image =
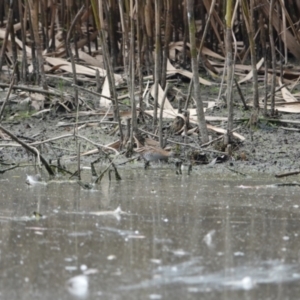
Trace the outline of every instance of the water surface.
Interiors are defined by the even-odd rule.
[[[279,180],[254,176],[247,178],[232,174],[201,176],[195,172],[191,175],[176,176],[174,170],[163,168],[148,169],[120,170],[122,182],[110,181],[106,178],[93,190],[83,190],[78,184],[51,182],[30,186],[25,184],[26,174],[33,171],[29,169],[21,172],[11,172],[0,175],[0,220],[1,224],[0,241],[0,299],[201,299],[299,299],[300,289],[299,190],[298,186],[278,187],[271,185]],[[40,212],[45,217],[31,218],[33,212]]]

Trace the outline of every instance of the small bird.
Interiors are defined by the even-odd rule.
[[[144,147],[136,149],[135,151],[141,155],[145,162],[145,169],[148,167],[150,162],[157,161],[167,161],[169,157],[173,157],[174,156],[174,152],[170,151],[167,151],[163,149],[149,146],[145,147]]]

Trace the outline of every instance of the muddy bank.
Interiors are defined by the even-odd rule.
[[[235,125],[238,133],[245,137],[244,142],[237,139],[233,149],[233,156],[212,166],[206,165],[215,158],[223,155],[219,152],[224,151],[220,141],[197,151],[205,156],[205,160],[198,164],[193,165],[193,172],[202,174],[203,173],[234,172],[236,171],[245,174],[260,172],[272,175],[282,172],[294,171],[300,168],[298,159],[300,144],[299,133],[295,124],[288,122],[280,123],[263,120],[259,122],[257,128],[250,129],[247,124],[251,111],[243,111],[240,105],[235,108]],[[26,109],[18,103],[9,107],[2,125],[13,133],[19,138],[28,143],[43,141],[58,137],[63,137],[54,141],[37,146],[45,158],[53,162],[60,158],[62,163],[67,164],[76,162],[76,141],[72,136],[76,119],[75,113],[57,112],[53,109],[49,112],[35,116],[31,116],[34,111]],[[87,116],[79,115],[78,123],[80,128],[77,134],[97,144],[106,145],[119,139],[118,134],[114,132],[115,125],[109,123],[99,124],[99,120],[104,116],[91,113]],[[5,164],[25,162],[34,162],[35,158],[15,142],[9,140],[7,136],[2,134],[0,138],[0,164]],[[177,147],[178,160],[182,160],[184,164],[189,164],[193,153],[200,144],[199,138],[195,135],[187,139],[188,147]],[[164,120],[164,134],[169,140],[184,143],[184,138],[179,135],[175,135],[171,131],[173,120]],[[115,161],[122,164],[122,168],[143,168],[143,161],[136,160],[123,164],[131,158],[120,155]],[[225,117],[227,113],[226,108],[218,108],[207,109],[206,115],[210,116]],[[97,149],[93,144],[84,139],[79,139],[82,154]],[[99,157],[99,152],[89,155],[83,155],[81,159],[82,163],[88,164]],[[216,99],[217,90],[205,90],[205,99]],[[278,118],[282,120],[297,120],[298,116],[290,114],[283,114]],[[97,103],[97,99],[85,93],[81,93],[81,97],[86,97],[87,102]],[[226,129],[226,121],[216,121],[209,124]],[[139,124],[141,128],[151,131],[150,119],[147,119],[148,124]],[[221,135],[209,130],[210,137],[214,139]],[[168,167],[174,168],[174,160],[170,159]],[[164,165],[152,164],[152,168],[166,167]],[[133,157],[139,157],[134,152]],[[88,112],[81,107],[82,111]],[[172,142],[167,144],[172,146]]]

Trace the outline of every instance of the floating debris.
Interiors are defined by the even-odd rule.
[[[203,240],[206,244],[208,247],[212,247],[213,245],[212,239],[216,232],[215,230],[213,230],[209,231],[204,237]]]
[[[41,218],[43,218],[45,217],[41,214],[35,211],[34,211],[32,215],[32,218],[38,220]]]
[[[123,215],[127,215],[129,214],[123,211],[122,210],[120,206],[118,206],[115,210],[107,211],[101,211],[83,212],[68,212],[66,213],[73,214],[86,214],[98,216],[112,216],[116,218],[118,220],[120,220],[120,216]]]
[[[247,276],[242,279],[243,280],[231,281],[225,282],[224,285],[233,287],[234,288],[246,290],[250,290],[256,287],[256,283],[251,277]]]
[[[30,175],[26,174],[26,184],[33,186],[34,185],[46,185],[46,182],[43,182],[40,174],[32,175]]]

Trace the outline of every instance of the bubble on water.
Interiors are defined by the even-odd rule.
[[[109,255],[107,258],[107,260],[115,260],[116,258],[116,256],[114,255]]]
[[[237,252],[234,253],[234,256],[242,256],[246,255],[242,252],[237,251]]]
[[[179,257],[184,256],[185,256],[189,254],[189,253],[183,250],[183,249],[179,249],[174,251],[173,252],[175,256],[181,256]]]
[[[155,264],[161,264],[161,260],[159,259],[151,259],[150,261]]]
[[[150,296],[149,294],[149,299],[154,300],[158,299],[162,299],[162,295],[158,294],[151,294]]]
[[[83,265],[80,266],[80,270],[82,271],[86,271],[87,270],[87,266],[83,264]]]
[[[66,286],[69,293],[74,296],[80,298],[84,299],[85,298],[88,296],[88,290],[89,286],[88,277],[84,275],[80,275],[73,277],[67,281]]]

